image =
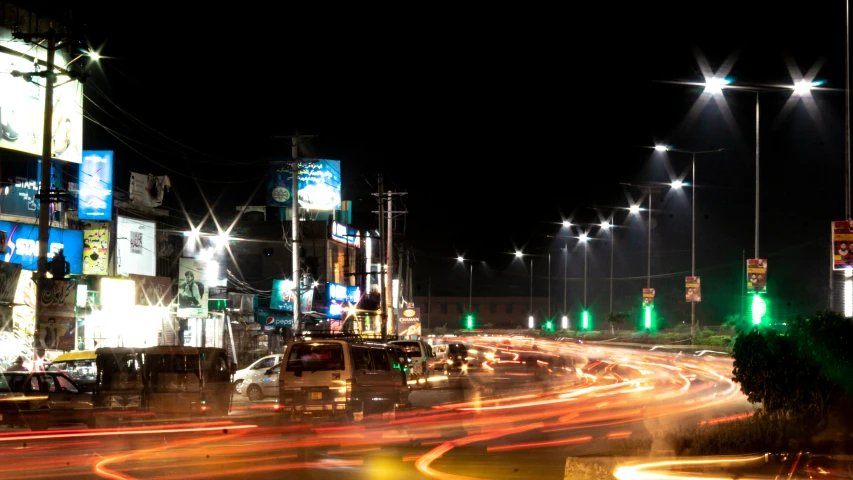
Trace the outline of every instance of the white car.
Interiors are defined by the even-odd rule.
[[[250,374],[257,372],[263,372],[279,363],[281,363],[284,355],[282,354],[273,354],[260,358],[245,368],[235,372],[233,382],[235,389],[238,394],[242,393],[242,384]]]
[[[279,382],[281,363],[267,369],[255,370],[244,380],[239,389],[241,394],[247,397],[252,402],[257,402],[262,400],[266,397],[275,397],[279,395]]]

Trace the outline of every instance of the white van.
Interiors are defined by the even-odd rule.
[[[362,421],[364,414],[379,413],[394,415],[397,408],[408,404],[409,390],[403,368],[404,357],[399,346],[365,341],[328,339],[297,341],[288,350],[279,375],[279,397],[280,411],[291,416],[312,415],[345,416],[354,421]]]
[[[431,388],[431,384],[427,380],[435,375],[435,362],[436,356],[431,347],[425,340],[418,340],[396,340],[388,343],[401,347],[403,353],[409,360],[410,369],[409,372],[409,380],[416,384]]]

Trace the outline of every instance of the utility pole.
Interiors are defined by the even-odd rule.
[[[45,79],[44,93],[44,115],[42,136],[41,181],[37,197],[39,201],[38,230],[38,257],[36,279],[38,287],[46,277],[48,266],[48,261],[50,218],[50,205],[55,202],[61,201],[57,196],[51,195],[51,177],[50,173],[53,154],[52,144],[53,124],[53,110],[54,84],[56,79],[55,52],[66,46],[60,41],[69,39],[68,35],[58,32],[50,27],[47,32],[30,34],[14,31],[12,37],[32,43],[46,43],[46,65],[44,71],[28,73],[23,73],[16,71],[10,73],[16,77],[22,76],[27,81],[31,81],[33,75]],[[33,360],[38,361],[38,342],[39,334],[38,323],[41,313],[41,302],[35,301],[33,351]],[[71,78],[83,82],[87,79],[85,74],[74,74],[70,72],[63,72]]]
[[[549,251],[548,258],[548,316],[550,322],[551,314],[551,254]]]
[[[393,295],[393,261],[394,257],[393,250],[393,222],[394,214],[404,214],[408,211],[393,211],[393,196],[405,196],[408,192],[396,192],[388,191],[384,193],[383,177],[379,174],[379,193],[375,194],[379,203],[379,213],[380,238],[385,244],[384,260],[382,266],[386,272],[382,285],[384,290],[382,294],[382,314],[385,318],[382,327],[382,340],[386,341],[389,334],[388,329],[390,320],[393,316],[393,309],[399,297],[395,295],[391,302],[387,302],[387,297]],[[383,199],[387,206],[383,209]],[[379,257],[383,257],[381,247]]]
[[[380,310],[380,324],[381,338],[384,342],[387,338],[387,326],[388,322],[387,313],[387,295],[388,293],[386,280],[387,276],[386,270],[385,249],[386,235],[384,223],[383,190],[383,177],[380,173],[378,176],[378,184],[379,192],[377,195],[378,203],[380,242],[379,254],[380,260],[380,293],[381,297]]]
[[[431,312],[431,275],[428,279],[428,294],[427,315],[427,328],[429,329],[431,324],[430,320]]]

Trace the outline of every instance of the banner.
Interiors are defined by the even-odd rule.
[[[643,288],[643,306],[649,306],[654,303],[655,293],[655,288]]]
[[[5,50],[0,53],[0,126],[0,149],[12,150],[36,156],[42,155],[45,103],[44,78],[38,77],[46,62],[46,48],[33,48],[31,43],[13,40],[10,28],[0,27],[0,42]],[[60,76],[53,91],[52,139],[50,143],[54,159],[79,164],[82,160],[83,126],[83,84],[75,80],[68,81],[68,77]],[[67,48],[55,50],[55,66],[65,66],[72,60]],[[12,15],[8,15],[6,25],[14,23]],[[30,76],[12,76],[14,70]],[[7,5],[6,13],[15,12],[14,7]],[[34,55],[39,59],[38,64],[32,61]]]
[[[288,313],[280,311],[272,310],[268,308],[258,307],[255,314],[257,323],[265,327],[271,327],[269,328],[277,327],[292,328],[293,324],[293,317],[292,312]]]
[[[701,298],[700,277],[698,276],[685,276],[686,300],[688,302],[701,302]]]
[[[747,259],[747,290],[758,292],[766,292],[767,263],[767,259]]]
[[[69,351],[75,348],[75,319],[77,280],[68,280],[43,279],[37,291],[38,302],[40,303],[40,314],[38,320],[38,348]]]
[[[293,303],[295,299],[295,294],[292,281],[285,279],[273,279],[272,294],[270,300],[270,308],[274,310],[278,310],[286,312],[293,312]],[[301,292],[300,312],[313,312],[313,296],[314,290],[311,288]]]
[[[172,279],[168,277],[147,276],[132,274],[128,277],[135,281],[136,287],[136,305],[145,306],[158,306],[169,307],[172,301]]]
[[[131,203],[151,208],[158,207],[162,204],[165,191],[171,188],[170,180],[168,176],[155,176],[131,172],[130,186],[129,191]]]
[[[202,281],[205,277],[206,262],[200,260],[188,258],[181,258],[179,265],[178,302],[177,316],[180,318],[206,318],[208,315],[208,293],[207,286]]]
[[[397,332],[400,337],[421,336],[421,315],[419,307],[411,307],[403,309],[394,309],[397,317]]]
[[[329,211],[341,209],[341,177],[340,160],[317,159],[313,161],[304,161],[300,163],[300,169],[298,175],[298,207],[310,210]],[[277,162],[270,164],[267,192],[267,206],[282,207],[290,207],[292,198],[292,162]]]
[[[847,268],[853,267],[853,221],[846,220],[832,222],[833,260],[833,268],[836,270],[843,270]]]
[[[112,220],[112,207],[113,157],[113,151],[87,151],[83,151],[83,160],[79,167],[78,216],[79,220]]]
[[[21,275],[22,266],[19,264],[4,262],[0,261],[0,303],[13,303],[17,289],[18,282]]]
[[[109,246],[109,222],[91,221],[87,221],[83,223],[83,260],[82,273],[85,275],[108,275]]]

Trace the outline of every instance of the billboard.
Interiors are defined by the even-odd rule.
[[[257,323],[267,328],[281,327],[288,328],[292,328],[293,324],[293,314],[287,315],[282,312],[262,307],[258,307],[255,313]]]
[[[842,270],[853,267],[853,221],[846,220],[844,221],[836,221],[832,222],[832,234],[833,268],[836,270]]]
[[[168,307],[172,301],[172,279],[168,277],[157,277],[138,275],[133,274],[128,276],[135,281],[136,289],[136,305],[145,306],[163,306]]]
[[[13,54],[0,50],[0,128],[0,148],[41,156],[45,105],[44,78],[33,75],[46,67],[46,48],[35,48],[32,44],[12,39],[12,31],[0,26],[0,43],[7,49],[19,53]],[[52,145],[52,158],[78,164],[82,162],[82,127],[83,85],[77,81],[69,81],[67,76],[59,75],[53,90]],[[56,50],[55,65],[67,65],[70,59],[64,50]],[[9,74],[16,71],[23,75]],[[37,63],[32,55],[39,57]]]
[[[109,222],[91,221],[83,222],[83,260],[82,273],[85,275],[108,275],[109,242]]]
[[[10,304],[14,302],[15,295],[17,290],[18,281],[21,276],[22,269],[20,264],[0,262],[0,303]]]
[[[655,293],[655,288],[643,288],[643,306],[649,306],[654,303]]]
[[[361,239],[358,230],[355,229],[343,224],[333,221],[331,224],[331,228],[330,239],[338,243],[352,247],[359,248],[361,247]]]
[[[113,151],[84,151],[78,177],[79,184],[78,199],[78,220],[111,220],[112,213]]]
[[[767,266],[767,259],[747,259],[747,291],[766,292]]]
[[[152,276],[156,276],[156,226],[155,222],[120,216],[117,216],[116,239],[117,254],[116,263],[116,274],[121,275],[134,274]]]
[[[328,211],[341,209],[341,178],[340,161],[335,160],[318,159],[314,161],[303,160],[298,175],[298,204],[300,208],[311,210]],[[292,162],[276,162],[270,164],[267,192],[267,206],[282,207],[290,207],[292,198]]]
[[[685,282],[686,294],[685,298],[687,302],[701,302],[701,294],[700,277],[696,276],[685,276]]]
[[[285,279],[274,279],[270,301],[270,308],[274,310],[278,310],[286,312],[293,312],[293,304],[295,297],[294,287],[292,281]],[[307,289],[301,293],[300,312],[307,312],[313,310],[313,289]]]
[[[38,255],[38,225],[0,221],[0,231],[7,231],[7,251],[3,261],[21,264],[23,269],[37,271]],[[75,274],[82,274],[83,236],[83,231],[54,228],[50,228],[48,240],[48,258],[52,258],[60,249],[64,249],[66,260],[70,265],[70,273]]]
[[[208,315],[208,292],[207,285],[202,281],[205,277],[206,261],[188,258],[181,258],[179,264],[178,295],[178,301],[177,316],[181,318],[206,318]]]
[[[0,213],[17,216],[37,218],[38,214],[38,204],[36,198],[38,191],[38,181],[27,177],[14,177],[14,183],[3,189],[2,194],[0,194]]]
[[[358,303],[361,298],[361,292],[360,287],[333,283],[328,283],[326,288],[328,300],[328,318],[341,318],[344,304],[347,303],[354,305]]]
[[[37,336],[39,348],[68,351],[75,349],[76,303],[77,280],[43,279],[38,290],[38,301],[40,305]]]
[[[400,337],[421,336],[421,316],[419,307],[407,307],[409,308],[395,310],[397,318],[397,332]]]

